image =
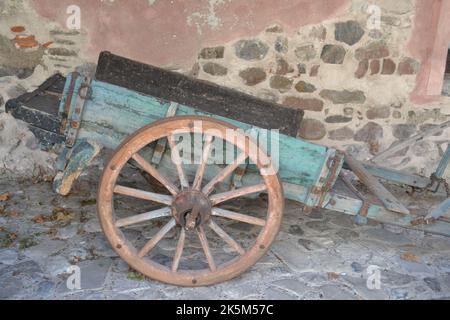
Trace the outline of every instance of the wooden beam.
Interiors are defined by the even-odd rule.
[[[405,214],[409,214],[409,210],[401,203],[373,176],[365,169],[361,162],[358,161],[349,155],[347,153],[345,156],[345,162],[349,167],[361,181],[361,182],[365,184],[372,193],[380,199],[380,200],[388,210]]]

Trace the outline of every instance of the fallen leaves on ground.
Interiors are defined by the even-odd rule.
[[[420,259],[414,254],[409,252],[405,252],[407,253],[404,253],[399,257],[403,260],[411,262],[419,262]]]
[[[67,222],[73,219],[75,215],[66,209],[61,207],[57,207],[55,208],[54,208],[51,215],[45,215],[41,214],[36,216],[32,218],[32,221],[38,224],[41,224],[45,222],[52,222],[56,221],[61,222]]]
[[[11,194],[8,192],[0,194],[0,201],[7,201],[11,198]]]

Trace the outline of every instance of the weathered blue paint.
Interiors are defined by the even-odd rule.
[[[143,95],[127,89],[98,81],[92,80],[90,96],[86,101],[79,130],[78,137],[91,139],[100,143],[106,147],[113,149],[128,135],[140,128],[152,122],[165,117],[169,107],[170,103],[150,96]],[[283,181],[308,186],[314,186],[328,158],[335,153],[332,149],[280,134],[279,147],[279,160],[280,176]],[[226,121],[244,130],[249,130],[253,127],[241,122],[198,111],[188,106],[178,105],[176,115],[205,115]]]

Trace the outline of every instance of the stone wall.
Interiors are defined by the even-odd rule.
[[[255,37],[238,39],[219,46],[201,49],[192,73],[200,78],[222,84],[290,107],[305,110],[305,117],[298,135],[302,138],[344,150],[361,159],[368,159],[395,143],[447,120],[450,109],[449,101],[417,106],[410,102],[409,97],[415,86],[416,77],[421,63],[409,54],[407,47],[412,30],[415,13],[414,1],[371,1],[382,8],[381,29],[371,30],[367,29],[367,1],[353,1],[353,7],[345,14],[316,24],[303,27],[293,34],[285,33],[283,25],[273,24]],[[429,175],[445,149],[450,133],[440,133],[433,137],[400,151],[384,163],[392,167]]]
[[[305,118],[298,134],[301,138],[347,151],[361,159],[368,159],[397,142],[448,119],[450,108],[449,98],[426,104],[415,105],[410,100],[421,65],[420,59],[408,47],[416,21],[416,0],[377,0],[369,2],[381,8],[381,23],[379,29],[367,28],[371,14],[367,12],[369,1],[355,0],[333,2],[333,8],[321,0],[280,1],[277,6],[264,0],[260,12],[253,1],[207,1],[214,9],[217,24],[192,25],[189,15],[186,19],[187,26],[200,33],[191,38],[183,38],[172,33],[184,26],[178,23],[171,29],[164,23],[158,31],[162,39],[156,39],[153,31],[147,30],[153,38],[143,44],[144,24],[137,15],[136,22],[142,28],[128,27],[138,33],[115,38],[113,33],[86,22],[80,31],[67,30],[58,18],[51,19],[51,0],[39,1],[20,0],[0,3],[0,114],[6,100],[33,89],[56,71],[66,74],[74,69],[91,75],[95,68],[95,57],[86,49],[95,47],[101,34],[107,40],[106,45],[120,45],[123,52],[115,52],[135,59],[144,55],[131,45],[138,38],[143,46],[163,46],[166,54],[154,55],[157,59],[173,55],[174,64],[162,65],[182,72],[295,108],[305,110]],[[427,175],[432,172],[450,137],[450,129],[400,151],[382,164]],[[106,6],[98,17],[108,22],[109,14],[119,20],[115,6],[122,12],[138,2],[126,5],[108,1],[94,6]],[[151,11],[146,11],[140,1],[138,9],[156,19],[158,10],[168,10],[168,2],[152,1],[147,4]],[[220,11],[220,6],[233,11],[234,15],[225,19]],[[253,15],[245,15],[244,5],[253,5]],[[180,41],[190,49],[180,53]],[[142,62],[158,64],[150,56]],[[192,56],[193,43],[198,44],[197,53]],[[299,21],[289,9],[298,11]],[[64,1],[56,1],[54,7],[60,6]],[[96,46],[97,51],[111,48]],[[92,20],[92,14],[88,12],[89,17],[81,21]],[[167,46],[176,41],[172,51]],[[79,0],[87,6],[94,3]],[[57,9],[65,14],[64,8]]]

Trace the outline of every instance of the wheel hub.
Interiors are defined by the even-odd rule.
[[[188,190],[180,193],[176,196],[172,203],[172,207],[171,208],[173,216],[179,225],[180,225],[187,230],[193,230],[199,226],[205,224],[210,219],[211,213],[211,204],[207,196],[202,193],[202,192],[194,190]]]

